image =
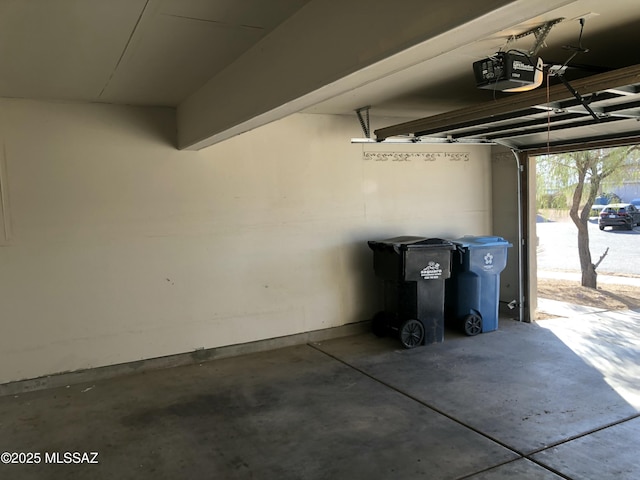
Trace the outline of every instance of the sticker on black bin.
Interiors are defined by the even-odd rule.
[[[433,261],[429,261],[427,266],[421,270],[420,274],[422,278],[427,280],[436,279],[441,279],[443,271],[439,263]]]

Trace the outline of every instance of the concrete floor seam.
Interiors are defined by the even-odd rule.
[[[523,457],[533,463],[545,469],[566,480],[574,480],[574,478],[567,475],[558,470],[535,459],[528,456]]]
[[[633,415],[625,418],[596,428],[573,436],[563,440],[556,442],[545,447],[531,452],[523,456],[533,461],[533,460],[529,457],[571,442],[581,438],[583,438],[593,434],[625,423],[640,418],[640,413]]]
[[[523,456],[523,457],[511,460],[497,464],[482,470],[477,471],[462,477],[459,477],[455,480],[465,480],[472,479],[478,475],[483,474],[504,466],[523,460],[527,460],[532,462],[544,469],[556,475],[565,480],[574,480],[573,478],[566,475],[537,461],[531,459]]]
[[[363,370],[321,349],[318,345],[308,344],[311,347],[372,380],[402,395],[423,406],[472,431],[497,444],[517,455],[521,458],[526,458],[526,455],[509,445],[489,435],[484,432],[473,427],[443,411],[400,389],[377,378]]]

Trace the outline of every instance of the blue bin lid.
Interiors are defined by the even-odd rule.
[[[451,241],[456,244],[468,248],[473,248],[492,247],[499,246],[512,247],[512,244],[503,238],[498,236],[477,236],[467,235],[457,239]]]

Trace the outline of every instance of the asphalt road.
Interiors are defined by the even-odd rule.
[[[610,228],[600,231],[595,221],[590,221],[589,226],[590,249],[593,263],[597,261],[609,246],[609,252],[596,271],[601,274],[607,274],[640,275],[640,227],[636,227],[633,231],[619,229],[611,230]],[[580,271],[579,259],[577,249],[577,227],[569,220],[567,221],[537,223],[538,249],[538,270],[545,270]]]

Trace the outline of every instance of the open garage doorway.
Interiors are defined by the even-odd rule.
[[[552,153],[531,157],[536,166],[535,216],[538,310],[537,319],[608,310],[632,309],[640,307],[640,252],[637,247],[640,231],[640,211],[634,203],[640,196],[640,149],[635,145]]]

